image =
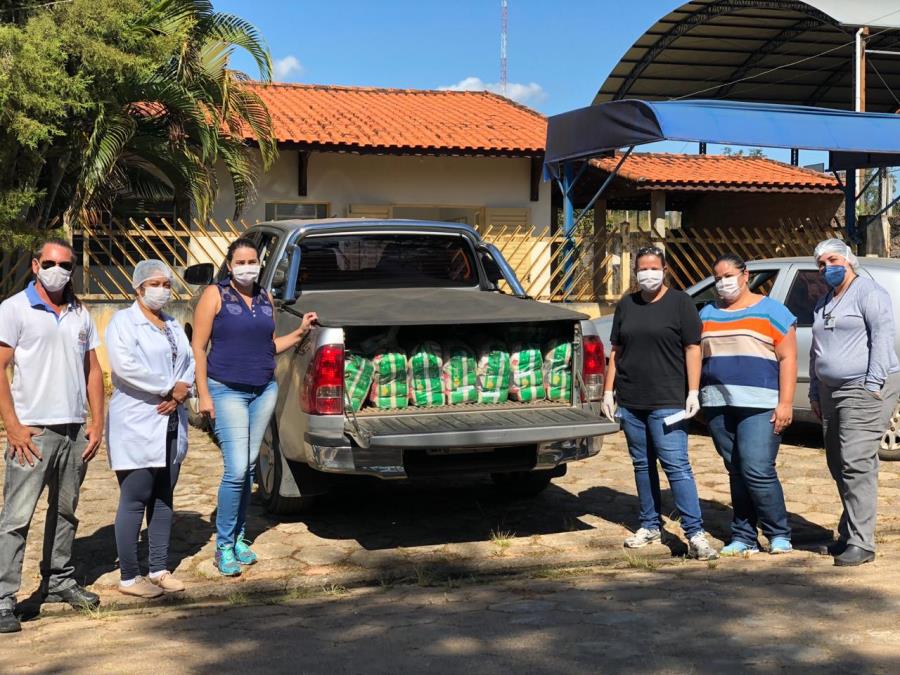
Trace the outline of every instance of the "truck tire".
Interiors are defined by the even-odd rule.
[[[492,473],[491,477],[496,487],[501,494],[514,498],[528,498],[535,497],[548,487],[553,477],[558,474],[551,470],[540,470],[536,471],[527,471],[503,473]]]
[[[883,435],[879,452],[879,459],[886,461],[896,461],[900,460],[900,403],[899,401],[892,415],[888,426]]]
[[[283,477],[283,465],[278,438],[277,428],[273,420],[270,425],[261,445],[256,468],[256,479],[258,486],[258,497],[266,512],[275,515],[298,515],[309,511],[314,505],[316,496],[294,497],[285,497],[280,494],[280,488]]]

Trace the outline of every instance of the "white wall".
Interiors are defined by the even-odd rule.
[[[530,202],[530,160],[526,158],[456,157],[362,155],[331,153],[311,153],[308,166],[308,193],[306,197],[298,197],[298,164],[296,151],[282,151],[272,169],[258,180],[258,199],[244,211],[242,218],[251,223],[265,218],[265,201],[329,202],[331,216],[340,217],[348,215],[349,204],[424,205],[530,208],[530,223],[542,229],[550,224],[550,182],[540,183],[540,201]],[[220,179],[221,190],[214,213],[217,220],[232,216],[233,198],[229,181],[223,175]]]

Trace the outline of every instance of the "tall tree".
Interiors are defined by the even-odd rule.
[[[0,1],[0,236],[39,229],[64,219],[70,222],[80,214],[107,209],[124,193],[146,198],[177,198],[193,202],[200,215],[208,214],[218,189],[216,166],[222,164],[234,187],[238,212],[252,196],[256,173],[270,166],[276,154],[270,117],[263,103],[245,84],[249,77],[228,67],[234,49],[246,49],[254,58],[262,81],[270,80],[272,62],[264,42],[253,26],[237,17],[215,12],[205,0],[80,0],[59,4],[14,0],[14,5]],[[261,167],[254,163],[255,152],[242,140],[249,130],[260,149]]]

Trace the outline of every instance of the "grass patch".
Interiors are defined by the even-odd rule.
[[[243,592],[238,591],[232,593],[227,596],[227,601],[230,605],[237,606],[247,605],[252,601],[249,595]]]
[[[87,618],[94,621],[105,621],[116,620],[119,618],[114,616],[114,613],[118,607],[117,603],[109,603],[111,604],[98,606],[94,608],[86,605],[81,607],[78,611]]]
[[[512,543],[512,539],[516,536],[514,532],[501,530],[498,528],[490,532],[490,540],[495,547],[494,555],[500,557],[504,556]]]
[[[329,584],[322,587],[322,592],[326,595],[337,597],[343,596],[349,593],[348,589],[344,586],[339,584]]]
[[[625,553],[623,557],[626,567],[633,569],[640,569],[648,571],[654,571],[659,568],[659,564],[656,560],[631,553]]]
[[[416,565],[414,569],[416,584],[422,587],[432,587],[439,584],[439,580],[437,575],[433,569],[425,565]]]
[[[546,567],[531,571],[525,575],[529,578],[552,580],[563,579],[586,576],[590,574],[584,568],[554,567]]]

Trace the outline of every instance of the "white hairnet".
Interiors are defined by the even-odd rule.
[[[163,262],[157,259],[148,259],[138,262],[134,269],[132,280],[132,287],[137,290],[146,280],[157,278],[162,278],[172,281],[172,273],[169,267]]]
[[[858,266],[859,262],[856,256],[848,245],[840,239],[832,238],[820,242],[816,247],[814,253],[814,258],[818,261],[819,257],[827,253],[835,253],[843,256],[855,270]]]

